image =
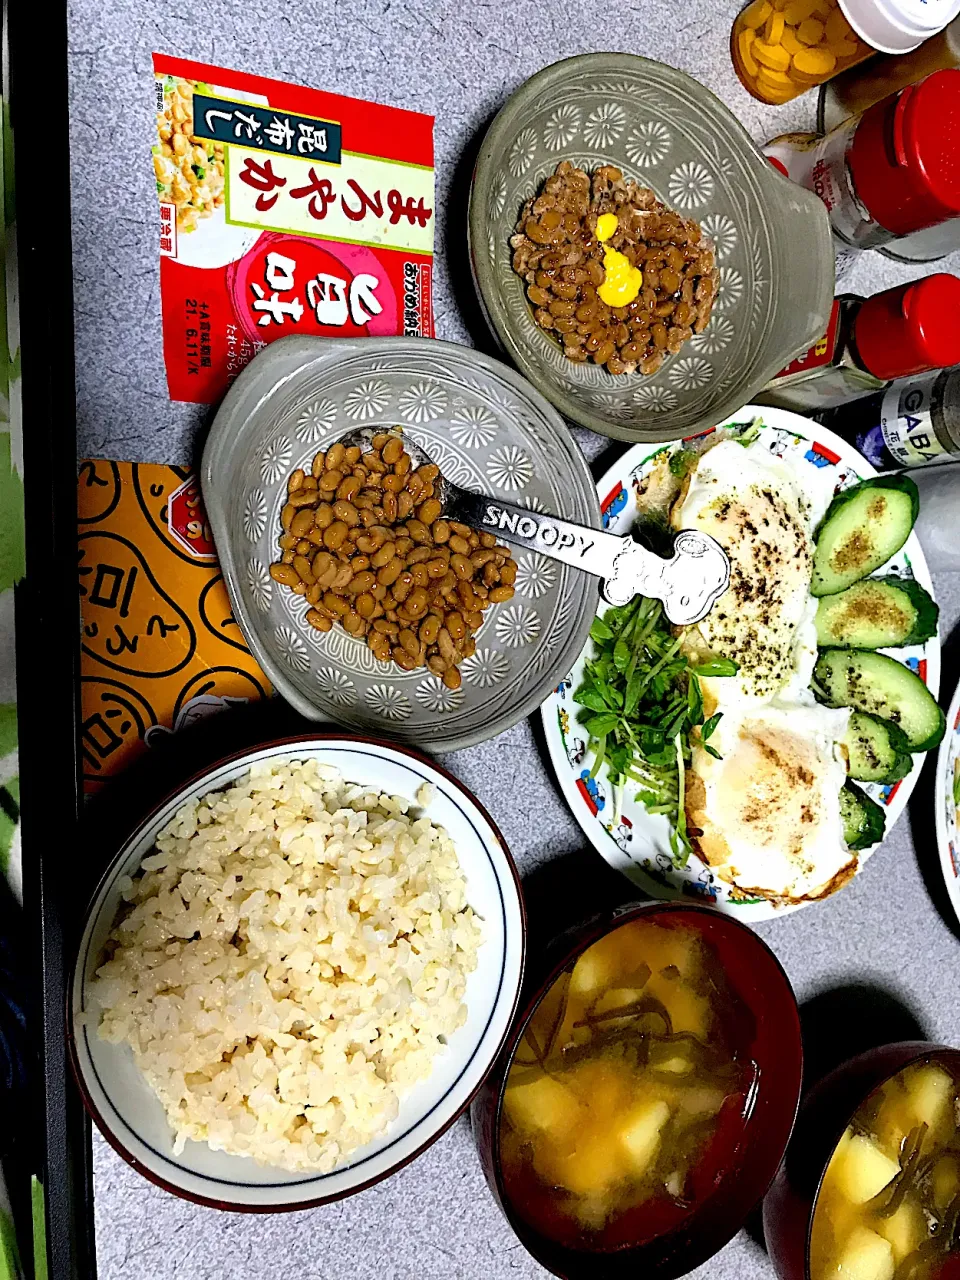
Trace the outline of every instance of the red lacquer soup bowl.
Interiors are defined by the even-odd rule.
[[[888,1081],[912,1065],[930,1061],[941,1065],[960,1082],[960,1050],[922,1041],[907,1041],[879,1046],[845,1062],[820,1081],[803,1102],[795,1132],[784,1161],[764,1201],[763,1217],[766,1245],[780,1280],[811,1280],[811,1248],[814,1219],[819,1198],[831,1157],[862,1104]],[[935,1272],[936,1280],[960,1280],[960,1254],[954,1254]]]
[[[564,1280],[595,1280],[599,1265],[606,1280],[680,1277],[708,1259],[734,1236],[766,1192],[783,1157],[796,1117],[802,1078],[802,1047],[798,1006],[789,982],[775,955],[755,933],[734,919],[695,904],[645,903],[606,913],[564,934],[541,964],[529,973],[521,1003],[523,1010],[471,1109],[474,1131],[487,1182],[522,1245],[545,1267]],[[724,1102],[688,1174],[682,1194],[667,1196],[659,1186],[610,1218],[599,1230],[582,1231],[557,1209],[557,1190],[533,1174],[518,1173],[504,1102],[511,1065],[525,1068],[535,1018],[552,1016],[545,998],[558,1001],[558,979],[574,990],[574,981],[565,978],[588,949],[633,922],[651,923],[705,945],[697,951],[715,996],[710,1006],[714,1026],[725,1036],[738,1082]],[[623,1143],[618,1117],[611,1121],[610,1144]],[[662,980],[675,978],[679,971],[670,964],[657,970]],[[606,1143],[605,1120],[594,1121]],[[651,966],[642,963],[647,991]],[[561,1055],[564,1072],[571,1058]],[[570,1198],[570,1181],[561,1194]]]

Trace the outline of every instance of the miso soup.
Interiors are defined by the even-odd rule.
[[[956,1076],[942,1062],[932,1059],[907,1067],[869,1096],[857,1111],[833,1153],[816,1202],[811,1239],[811,1280],[840,1277],[844,1280],[943,1280],[958,1273],[960,1213],[960,1093]]]
[[[746,1047],[754,1043],[754,1017],[729,986],[713,947],[694,930],[682,924],[635,920],[620,927],[589,948],[551,987],[532,1016],[511,1067],[504,1094],[500,1135],[503,1187],[516,1212],[539,1232],[569,1247],[606,1251],[640,1244],[682,1224],[735,1160],[756,1072]]]

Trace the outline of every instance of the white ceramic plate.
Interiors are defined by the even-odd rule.
[[[523,969],[525,928],[516,868],[498,831],[471,795],[449,775],[409,751],[371,740],[319,736],[265,745],[223,761],[179,790],[144,820],[105,873],[90,910],[73,978],[71,1027],[74,1064],[84,1098],[104,1136],[138,1170],[173,1193],[214,1207],[252,1211],[298,1209],[349,1195],[386,1176],[418,1155],[460,1115],[481,1083],[505,1038],[515,1011]],[[133,873],[151,849],[160,830],[188,800],[229,785],[258,760],[309,758],[337,767],[347,779],[412,799],[425,780],[437,788],[427,815],[448,830],[456,846],[471,905],[483,922],[484,936],[477,969],[467,979],[468,1018],[436,1060],[432,1074],[402,1100],[399,1115],[384,1136],[359,1150],[347,1164],[327,1174],[303,1174],[258,1165],[250,1159],[213,1151],[204,1143],[190,1142],[181,1156],[173,1156],[173,1135],[161,1105],[136,1066],[130,1047],[105,1043],[82,1015],[89,1006],[87,990],[119,908],[119,878]]]
[[[935,789],[936,826],[942,870],[947,890],[956,914],[960,920],[960,805],[956,797],[960,790],[960,684],[957,685],[947,716],[945,736],[939,748]]]
[[[657,898],[693,897],[751,922],[773,918],[797,907],[777,907],[763,899],[741,898],[694,855],[685,868],[675,868],[670,855],[667,818],[650,814],[626,790],[620,822],[615,828],[610,820],[612,794],[605,766],[595,780],[589,777],[592,761],[585,756],[586,738],[576,721],[580,708],[573,701],[591,641],[566,680],[560,683],[541,708],[550,755],[562,791],[588,839],[611,866],[625,874],[644,891]],[[746,406],[719,426],[746,423],[759,416],[765,423],[760,437],[777,457],[792,455],[819,469],[833,468],[838,490],[877,473],[861,455],[830,431],[798,415],[774,408]],[[626,534],[636,522],[635,487],[661,451],[681,449],[683,440],[662,444],[637,445],[628,450],[598,483],[604,527],[617,534]],[[862,784],[864,790],[887,809],[887,834],[903,812],[926,758],[917,754],[911,774],[893,786]],[[937,696],[941,669],[939,636],[922,645],[886,651],[915,670]],[[914,578],[932,594],[932,584],[917,536],[912,533],[903,549],[884,566],[884,571]],[[860,852],[860,870],[878,845]]]

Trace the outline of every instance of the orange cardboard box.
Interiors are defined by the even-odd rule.
[[[82,622],[81,651],[81,741],[85,790],[92,791],[160,739],[198,719],[239,703],[270,696],[271,686],[248,650],[232,614],[195,475],[186,468],[87,459],[79,467],[78,488],[79,553],[78,566]]]

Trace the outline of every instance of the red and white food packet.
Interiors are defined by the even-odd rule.
[[[159,241],[164,352],[169,394],[176,401],[214,403],[257,351],[274,339],[297,334],[352,337],[365,335],[434,335],[431,293],[434,222],[433,117],[166,56],[154,54],[157,133],[153,153],[159,205]]]

